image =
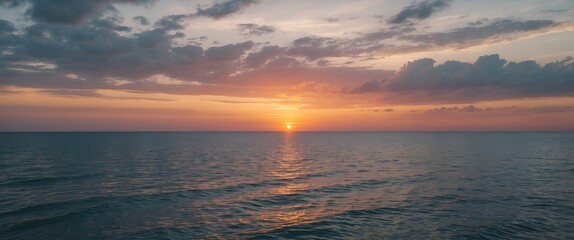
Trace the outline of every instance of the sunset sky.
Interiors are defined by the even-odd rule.
[[[289,125],[296,131],[459,131],[574,130],[574,39],[574,0],[430,0],[426,1],[364,0],[312,0],[308,1],[256,0],[0,0],[0,131],[149,131],[258,130],[282,131]]]

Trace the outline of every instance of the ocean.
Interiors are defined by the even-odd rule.
[[[570,132],[435,132],[173,132],[166,133],[143,132],[139,133],[0,133],[0,239],[570,239],[574,238],[574,133]]]

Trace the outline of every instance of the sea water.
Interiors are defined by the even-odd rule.
[[[574,238],[574,133],[496,133],[334,132],[184,132],[180,133],[0,133],[0,239],[334,239],[561,239]]]

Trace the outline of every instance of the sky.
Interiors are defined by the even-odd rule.
[[[574,4],[573,0],[442,0],[410,1],[382,0],[317,0],[301,1],[267,0],[0,0],[0,131],[284,131],[288,126],[298,131],[574,131]]]

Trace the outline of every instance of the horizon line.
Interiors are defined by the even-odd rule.
[[[535,133],[552,132],[557,133],[574,132],[574,130],[305,130],[301,131],[293,130],[288,131],[274,130],[184,130],[180,131],[162,130],[87,130],[81,130],[77,131],[75,130],[69,131],[63,130],[65,131],[0,131],[0,133]]]

